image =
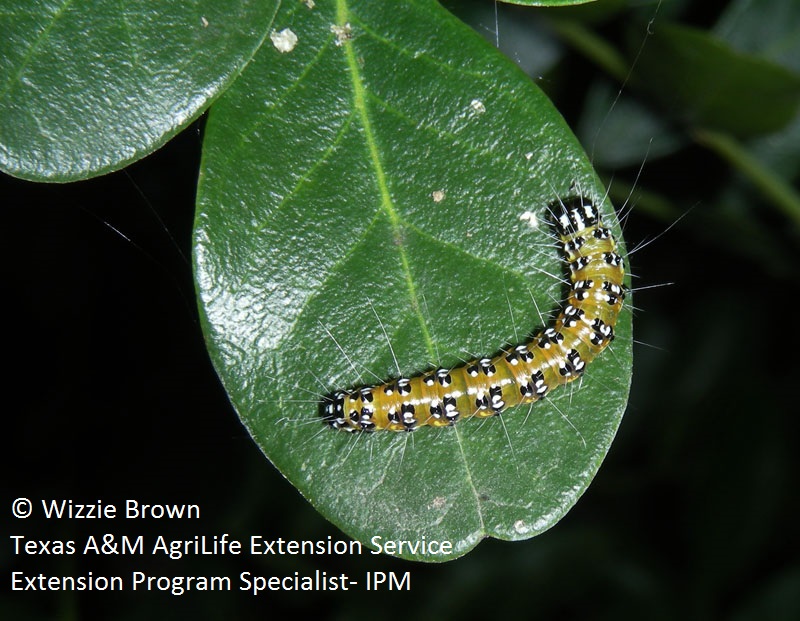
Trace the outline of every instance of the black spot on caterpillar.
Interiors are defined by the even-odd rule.
[[[453,369],[441,368],[409,378],[402,377],[383,384],[339,391],[323,398],[321,405],[322,418],[333,428],[351,431],[412,431],[423,426],[449,426],[464,418],[494,416],[513,406],[536,402],[557,387],[581,377],[587,365],[608,346],[614,337],[614,330],[624,299],[624,266],[611,230],[602,224],[598,209],[587,197],[572,196],[549,205],[569,272],[570,289],[565,303],[554,324],[535,335],[529,342],[502,350],[498,355],[474,360]]]

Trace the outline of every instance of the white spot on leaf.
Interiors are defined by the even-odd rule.
[[[330,26],[331,32],[335,33],[336,39],[336,45],[340,46],[352,38],[352,30],[349,22],[341,26],[335,24]]]
[[[271,40],[275,48],[282,53],[287,53],[291,51],[296,47],[298,40],[297,36],[290,28],[286,28],[279,32],[273,31],[270,35]]]
[[[539,227],[538,219],[535,213],[530,211],[526,211],[519,215],[520,220],[527,222],[530,227],[535,229]]]

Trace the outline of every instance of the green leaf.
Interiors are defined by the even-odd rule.
[[[563,55],[564,47],[553,35],[542,21],[543,11],[531,10],[530,8],[488,3],[477,0],[468,1],[460,0],[446,0],[441,3],[448,10],[490,42],[494,44],[529,76],[543,76],[553,69]]]
[[[758,57],[746,55],[735,51],[719,40],[699,30],[660,22],[647,42],[635,68],[636,83],[685,124],[728,132],[740,137],[749,136],[775,131],[787,125],[794,117],[800,105],[800,76],[778,65]],[[632,47],[639,45],[638,38]]]
[[[737,50],[775,62],[800,75],[800,5],[792,0],[738,0],[730,4],[713,30]],[[745,146],[764,170],[776,174],[789,184],[800,175],[800,108],[792,121],[778,132],[752,140]],[[742,203],[752,203],[753,197],[735,182],[722,188],[726,196],[721,204]],[[746,169],[745,175],[752,177]]]
[[[266,455],[317,509],[355,539],[452,541],[453,551],[445,556],[405,551],[404,557],[437,562],[463,555],[486,536],[515,540],[537,535],[556,523],[586,489],[610,446],[627,400],[631,368],[631,315],[625,309],[613,348],[594,361],[582,381],[553,392],[552,398],[489,420],[468,419],[449,429],[424,428],[415,433],[350,434],[325,428],[318,412],[323,393],[423,371],[434,365],[456,366],[472,355],[492,354],[540,329],[564,295],[564,267],[547,220],[547,205],[576,186],[603,206],[607,221],[614,222],[604,191],[573,134],[540,90],[506,58],[432,1],[316,3],[313,11],[287,3],[276,18],[275,29],[290,28],[298,37],[296,48],[285,54],[266,44],[236,83],[212,108],[206,129],[195,234],[195,265],[203,326],[212,360],[240,417]],[[527,213],[537,215],[539,228],[532,228]]]
[[[277,3],[273,0],[200,0],[150,3],[95,0],[76,2],[69,0],[0,0],[0,169],[18,177],[43,181],[68,181],[115,171],[155,150],[192,121],[232,81],[265,37]]]
[[[800,74],[800,5],[794,0],[733,0],[725,10],[714,28],[714,33],[727,42],[736,50],[768,59]]]

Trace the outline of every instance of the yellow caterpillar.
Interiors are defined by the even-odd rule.
[[[569,270],[571,287],[565,304],[552,327],[546,328],[527,343],[504,350],[493,358],[481,358],[452,369],[439,369],[413,377],[391,380],[381,385],[360,387],[347,391],[338,391],[323,399],[321,405],[324,420],[333,428],[351,431],[412,431],[423,426],[449,426],[464,418],[498,415],[509,407],[538,401],[557,386],[569,383],[582,375],[587,364],[603,351],[614,338],[614,330],[624,299],[624,264],[611,231],[602,224],[599,211],[589,199],[577,195],[553,203],[550,207]]]

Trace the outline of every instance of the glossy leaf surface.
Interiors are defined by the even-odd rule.
[[[627,400],[631,367],[631,315],[625,308],[614,345],[592,364],[581,382],[553,392],[551,399],[487,420],[468,419],[449,429],[424,428],[415,433],[350,434],[325,428],[318,413],[321,396],[333,390],[421,372],[435,365],[454,366],[475,355],[494,354],[505,345],[521,341],[551,320],[564,294],[565,269],[547,218],[547,204],[580,188],[595,199],[620,235],[609,204],[578,142],[542,92],[509,61],[433,1],[395,3],[349,2],[286,5],[276,18],[276,32],[289,28],[297,37],[296,47],[286,53],[266,44],[232,89],[214,106],[206,130],[196,226],[196,275],[205,332],[213,361],[240,416],[267,456],[317,509],[357,540],[452,541],[452,553],[441,555],[405,550],[404,557],[438,562],[464,554],[482,538],[525,539],[550,528],[574,504],[594,476],[613,439]]]
[[[192,121],[233,80],[267,34],[277,4],[276,0],[188,0],[177,2],[139,2],[48,0],[27,1],[0,0],[0,169],[15,176],[38,181],[71,181],[117,170],[155,150]]]

